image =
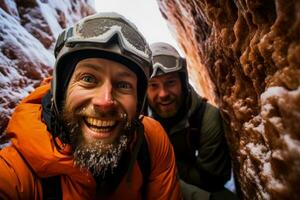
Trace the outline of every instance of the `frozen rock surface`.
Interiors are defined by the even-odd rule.
[[[300,2],[296,0],[268,0],[264,1],[256,0],[227,0],[219,1],[205,0],[201,1],[191,0],[157,0],[161,11],[188,60],[190,76],[198,91],[202,92],[208,99],[220,107],[227,125],[226,137],[230,146],[234,165],[234,170],[239,194],[245,199],[300,199],[299,187],[300,183],[300,56]]]
[[[54,62],[53,49],[54,43],[59,33],[65,28],[83,17],[95,12],[93,8],[93,1],[89,0],[12,0],[4,0],[0,2],[0,94],[0,135],[5,129],[12,112],[17,103],[36,87],[40,84],[40,81],[49,76],[52,72]]]

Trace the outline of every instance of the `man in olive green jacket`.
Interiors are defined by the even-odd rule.
[[[155,43],[150,46],[152,52],[153,72],[148,84],[147,96],[148,106],[146,113],[160,122],[166,131],[173,145],[175,152],[177,165],[181,181],[181,187],[186,199],[205,199],[214,198],[219,192],[224,190],[226,194],[230,192],[224,189],[224,184],[230,179],[231,169],[231,161],[224,135],[223,122],[219,110],[197,94],[188,82],[187,68],[185,59],[181,57],[174,47],[165,43]],[[222,194],[222,200],[227,195]],[[199,198],[195,198],[198,194]]]

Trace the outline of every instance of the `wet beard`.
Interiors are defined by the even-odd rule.
[[[105,144],[101,141],[94,141],[90,142],[85,140],[81,129],[82,119],[81,115],[75,114],[64,109],[63,114],[63,119],[66,129],[68,132],[71,144],[74,151],[74,165],[80,168],[85,169],[89,169],[94,176],[99,176],[104,178],[106,174],[113,173],[114,170],[118,165],[123,153],[126,149],[129,141],[128,132],[131,132],[131,122],[126,122],[124,126],[124,132],[120,135],[119,139],[112,144]]]

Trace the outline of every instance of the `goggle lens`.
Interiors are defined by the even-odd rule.
[[[107,18],[92,18],[87,20],[82,23],[77,24],[74,31],[73,27],[68,29],[68,30],[63,32],[59,37],[55,49],[55,55],[57,55],[63,46],[67,43],[86,42],[90,42],[101,43],[106,44],[111,38],[117,34],[120,40],[122,47],[123,48],[148,60],[150,56],[150,50],[147,48],[148,46],[144,38],[133,28],[129,25],[125,21],[121,19]]]
[[[153,70],[152,77],[157,75],[159,72],[160,69],[163,73],[169,73],[181,70],[183,66],[182,65],[179,58],[176,58],[172,56],[164,55],[157,55],[159,56],[154,56],[152,60],[153,60]]]

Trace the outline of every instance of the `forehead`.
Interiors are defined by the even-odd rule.
[[[160,81],[171,80],[169,79],[175,80],[173,79],[178,80],[176,79],[180,80],[180,76],[178,72],[173,72],[171,73],[164,74],[157,76],[156,76],[150,79],[149,82],[154,81]]]
[[[127,76],[131,76],[136,77],[135,73],[132,71],[125,65],[116,61],[103,58],[88,58],[82,60],[77,63],[75,70],[86,70],[84,69],[93,70],[99,72],[113,72],[114,74],[118,74],[120,73]]]

